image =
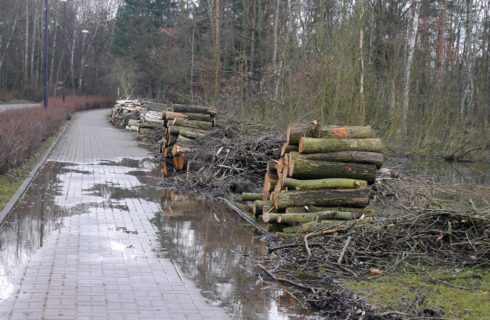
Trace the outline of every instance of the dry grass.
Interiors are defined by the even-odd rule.
[[[113,98],[109,97],[97,96],[83,97],[85,96],[75,96],[71,97],[67,97],[65,103],[59,98],[51,98],[47,111],[40,107],[36,108],[17,110],[9,110],[0,112],[0,174],[7,172],[10,169],[18,167],[38,149],[43,141],[56,132],[60,127],[64,120],[65,112],[72,112],[94,108],[107,107],[113,102]]]

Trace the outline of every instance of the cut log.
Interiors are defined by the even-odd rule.
[[[245,192],[241,194],[241,201],[249,201],[262,200],[262,194],[260,193],[245,193]]]
[[[263,211],[264,201],[260,200],[256,200],[253,202],[253,206],[252,210],[253,216],[257,217],[263,214]]]
[[[288,167],[288,176],[297,179],[313,179],[336,178],[344,178],[364,180],[370,183],[375,182],[376,172],[376,165],[350,163],[332,162],[301,160],[294,160],[290,159]]]
[[[210,131],[193,128],[186,127],[176,126],[169,125],[167,132],[168,133],[176,135],[179,135],[181,130],[188,132],[190,132],[201,135],[206,135]]]
[[[215,119],[215,117],[207,114],[193,113],[187,113],[188,117],[189,120],[193,120],[200,121],[210,122],[214,123]]]
[[[307,223],[315,221],[330,220],[352,220],[354,215],[350,212],[334,211],[321,211],[323,212],[309,213],[302,213],[282,214],[278,214],[276,217],[275,222],[279,224],[300,224]]]
[[[369,195],[367,189],[342,190],[334,189],[326,189],[322,190],[294,191],[282,191],[278,193],[274,192],[273,199],[275,209],[284,209],[290,207],[314,206],[323,207],[333,207],[337,206],[342,207],[350,207],[365,208],[369,203]]]
[[[192,105],[173,104],[171,107],[172,111],[183,113],[195,113],[213,115],[213,116],[217,114],[217,112],[216,108],[203,106],[193,105]]]
[[[163,112],[162,113],[162,118],[166,120],[182,119],[188,119],[189,117],[189,115],[182,113],[175,112],[169,111],[165,111]]]
[[[355,217],[359,217],[363,215],[370,217],[375,215],[374,209],[370,208],[354,208],[332,207],[324,207],[306,206],[301,207],[289,207],[285,209],[285,213],[289,214],[293,213],[312,213],[326,211],[349,212],[354,213]]]
[[[161,123],[151,122],[142,122],[139,124],[139,128],[154,129],[162,129],[163,131],[163,125]]]
[[[289,152],[289,158],[294,160],[299,159],[317,161],[328,161],[341,162],[352,163],[369,164],[373,164],[380,168],[383,163],[384,157],[382,153],[373,152],[353,151],[340,151],[336,152],[319,153],[307,154],[301,154],[298,152]]]
[[[199,129],[208,131],[212,129],[213,125],[213,123],[204,121],[195,121],[193,120],[176,118],[168,122],[168,126],[177,126],[191,128]]]
[[[179,137],[185,137],[191,139],[195,139],[200,138],[206,135],[206,133],[203,133],[196,130],[192,130],[192,128],[188,128],[180,127],[179,130]]]
[[[316,133],[315,138],[331,138],[352,139],[361,138],[359,139],[370,138],[374,138],[375,136],[373,131],[370,126],[318,126]]]
[[[176,144],[172,147],[172,155],[175,156],[176,156],[183,153],[188,153],[192,152],[192,149],[185,147],[180,146]]]
[[[278,184],[278,179],[277,175],[266,172],[264,178],[262,193],[262,197],[263,201],[270,200],[270,194],[272,190],[273,192],[274,186]]]
[[[285,143],[281,149],[281,157],[286,156],[284,155],[290,152],[298,152],[298,150],[299,150],[297,145],[290,145],[286,143],[286,145]]]
[[[300,138],[299,145],[299,152],[303,154],[321,153],[341,151],[361,151],[374,152],[383,153],[383,145],[381,139],[376,138],[368,139],[334,139],[304,138]]]
[[[326,179],[306,180],[299,180],[291,178],[285,178],[283,183],[283,187],[287,187],[296,190],[303,190],[326,189],[361,189],[367,187],[367,181],[363,180],[348,179],[342,178],[330,178]]]
[[[310,125],[306,125],[292,124],[288,125],[286,133],[286,145],[298,145],[299,141],[301,137],[316,137],[318,128],[318,124],[315,120]]]
[[[346,228],[353,225],[352,224],[356,222],[354,221],[329,220],[325,220],[318,222],[311,222],[296,226],[292,227],[283,228],[283,233],[307,233],[314,232],[320,229],[335,228],[340,228],[345,226]]]

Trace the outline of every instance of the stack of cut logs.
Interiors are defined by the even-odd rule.
[[[143,110],[141,103],[137,100],[118,100],[113,108],[111,118],[111,122],[114,126],[119,127],[125,128],[129,126],[134,126],[135,122],[140,119],[140,114]]]
[[[162,113],[162,117],[166,130],[164,138],[161,142],[161,151],[164,158],[172,160],[174,167],[178,170],[182,170],[188,166],[188,162],[192,157],[192,144],[193,140],[204,136],[210,133],[215,125],[215,117],[217,113],[216,109],[211,107],[192,105],[172,104],[167,110]]]
[[[242,194],[242,201],[254,201],[252,211],[256,217],[261,215],[263,221],[270,224],[284,226],[281,231],[292,233],[310,232],[322,228],[334,227],[368,214],[370,210],[365,209],[369,202],[369,185],[375,181],[376,171],[383,163],[383,148],[382,141],[374,136],[372,129],[368,126],[352,126],[348,127],[328,126],[321,126],[315,120],[309,126],[289,125],[287,131],[287,141],[282,150],[280,160],[269,162],[265,175],[262,194]]]

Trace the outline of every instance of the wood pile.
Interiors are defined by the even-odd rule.
[[[144,110],[140,101],[136,100],[118,100],[113,108],[110,120],[113,125],[117,127],[124,128],[128,127],[128,122],[131,120],[140,120],[140,114]]]
[[[261,216],[263,221],[288,233],[304,233],[326,228],[353,223],[354,220],[371,214],[370,210],[366,209],[369,203],[369,186],[374,183],[377,170],[383,165],[383,145],[381,140],[376,138],[370,126],[321,126],[314,120],[310,125],[289,125],[286,134],[286,143],[282,149],[280,159],[270,161],[267,166],[261,194],[242,194],[242,201],[253,201],[252,212],[257,217]]]
[[[188,167],[189,162],[193,155],[193,141],[210,133],[216,125],[215,120],[217,112],[215,108],[203,106],[176,104],[172,104],[167,109],[161,113],[161,117],[164,123],[165,130],[164,139],[162,139],[160,148],[163,158],[171,160],[175,168],[180,171]]]

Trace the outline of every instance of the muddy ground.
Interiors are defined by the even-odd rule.
[[[356,285],[346,285],[351,281],[358,283],[383,276],[394,276],[422,270],[436,270],[442,267],[446,270],[487,270],[490,265],[490,188],[484,186],[440,183],[426,178],[405,176],[403,172],[387,168],[380,171],[376,182],[372,187],[372,199],[370,207],[375,214],[350,227],[322,230],[285,239],[270,233],[264,238],[269,248],[269,259],[257,262],[257,276],[290,286],[292,294],[304,305],[320,311],[322,315],[331,319],[394,319],[417,318],[446,318],[447,311],[425,305],[421,308],[420,297],[398,309],[379,308],[370,304],[367,298],[354,293]],[[243,192],[257,192],[261,190],[261,184],[267,162],[272,159],[278,159],[284,140],[280,133],[266,130],[259,126],[242,126],[248,131],[239,131],[231,124],[215,130],[211,135],[195,140],[193,157],[188,172],[171,172],[163,180],[159,187],[194,193],[209,198],[225,197],[238,205],[239,195]],[[341,251],[345,252],[339,261]]]

